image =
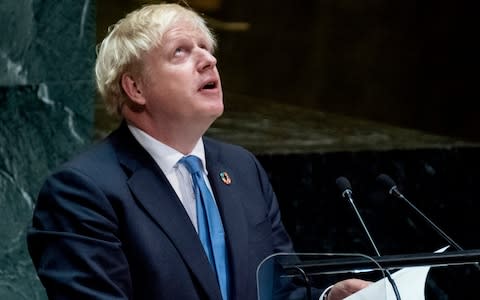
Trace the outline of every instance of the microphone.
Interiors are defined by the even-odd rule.
[[[372,238],[369,231],[364,222],[362,217],[359,212],[353,200],[352,193],[351,185],[349,181],[346,177],[341,176],[336,179],[336,183],[338,188],[340,189],[342,197],[347,200],[349,201],[357,216],[363,228],[363,229],[367,235],[370,242],[377,256],[381,256],[377,248],[375,243]]]
[[[377,256],[381,256],[372,237],[371,236],[369,231],[363,220],[354,202],[352,194],[352,190],[351,185],[349,181],[346,177],[341,176],[336,179],[336,184],[340,191],[343,198],[349,201],[353,208],[364,230],[367,235],[370,242]],[[386,277],[392,286],[395,296],[397,300],[401,300],[400,295],[398,288],[390,274],[389,270],[385,270]]]
[[[400,199],[407,203],[414,211],[418,214],[443,238],[452,246],[458,250],[463,251],[464,249],[460,246],[452,239],[432,221],[414,205],[399,191],[396,184],[393,179],[389,176],[385,174],[381,174],[375,179],[379,184],[385,188],[388,194]]]

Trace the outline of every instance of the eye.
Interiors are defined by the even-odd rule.
[[[200,44],[199,47],[213,54],[213,50],[212,47],[207,46],[209,45],[204,44]]]
[[[174,52],[174,56],[178,56],[184,53],[185,52],[185,48],[181,47],[176,47],[178,48],[175,48]]]

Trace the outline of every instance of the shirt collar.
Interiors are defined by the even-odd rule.
[[[142,130],[128,123],[128,127],[134,137],[146,151],[150,154],[162,171],[166,174],[173,172],[179,160],[185,156],[184,154],[154,138]],[[205,173],[208,174],[206,167],[205,153],[203,139],[200,138],[193,149],[188,155],[194,155],[200,158]]]

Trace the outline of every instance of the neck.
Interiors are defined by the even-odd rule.
[[[189,121],[189,124],[172,124],[168,122],[163,123],[161,122],[149,122],[143,118],[130,118],[124,114],[124,116],[127,122],[140,129],[152,137],[186,155],[192,152],[192,151],[200,139],[209,127],[213,121],[208,124],[200,125],[197,122],[194,127]]]

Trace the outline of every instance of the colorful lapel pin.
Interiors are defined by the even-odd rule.
[[[220,172],[220,177],[224,184],[229,185],[233,182],[232,181],[230,177],[227,172]]]

